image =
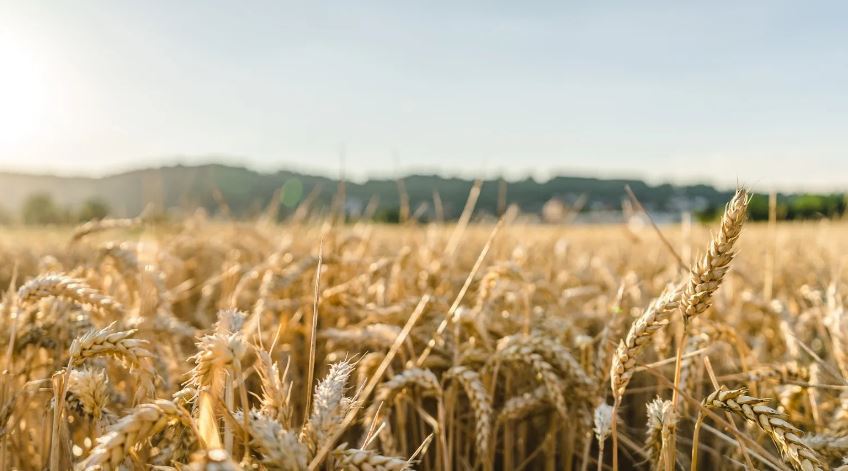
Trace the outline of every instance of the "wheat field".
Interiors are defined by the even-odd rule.
[[[848,225],[839,221],[766,224],[745,223],[748,194],[741,190],[729,203],[721,222],[663,226],[659,235],[648,225],[559,226],[527,225],[508,220],[498,224],[409,224],[396,226],[312,220],[287,223],[215,221],[200,213],[180,221],[104,220],[72,229],[13,229],[0,235],[0,281],[5,289],[0,318],[3,364],[0,388],[0,469],[306,470],[602,469],[836,469],[848,450],[848,344],[844,306]]]

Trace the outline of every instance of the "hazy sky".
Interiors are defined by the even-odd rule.
[[[221,160],[267,170],[285,167],[336,175],[340,170],[342,148],[347,175],[388,175],[422,169],[467,175],[545,176],[560,173],[733,183],[739,181],[761,187],[846,189],[848,167],[848,2],[781,1],[685,2],[481,2],[358,2],[84,1],[49,2],[0,0],[0,167],[29,171],[98,174],[146,165]]]

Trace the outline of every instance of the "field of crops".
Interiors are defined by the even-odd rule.
[[[836,221],[745,225],[748,195],[739,191],[721,220],[708,225],[661,227],[662,236],[647,225],[573,226],[453,224],[410,225],[334,224],[326,220],[285,224],[210,220],[201,214],[176,222],[106,220],[72,229],[11,229],[0,235],[0,281],[6,289],[1,309],[0,469],[394,470],[407,469],[832,469],[848,451],[848,323],[844,310],[848,224]]]

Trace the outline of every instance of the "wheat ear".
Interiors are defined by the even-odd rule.
[[[616,412],[613,407],[605,403],[596,407],[593,414],[593,431],[598,442],[598,471],[603,470],[603,462],[605,441],[611,434],[613,423],[617,419],[614,415]]]
[[[262,454],[262,464],[269,469],[284,471],[297,471],[306,469],[308,461],[308,449],[300,443],[296,434],[286,429],[277,421],[260,412],[253,410],[249,414],[247,422],[252,448]],[[233,415],[238,423],[242,423],[243,419],[241,411]]]
[[[531,391],[512,397],[504,402],[501,408],[497,419],[498,423],[503,423],[510,420],[518,420],[523,418],[537,410],[545,406],[548,395],[545,387],[539,386]]]
[[[671,316],[678,306],[678,295],[676,291],[668,289],[655,300],[631,326],[624,340],[621,341],[612,359],[610,381],[614,399],[619,403],[629,382],[633,376],[638,358],[645,346],[656,332],[667,325]]]
[[[71,237],[71,243],[76,242],[87,236],[95,233],[113,229],[124,228],[130,228],[140,225],[144,222],[141,216],[136,218],[108,219],[92,220],[78,226],[74,231]]]
[[[378,323],[359,328],[338,329],[334,328],[325,329],[319,334],[324,338],[332,342],[336,345],[361,349],[366,348],[372,350],[386,350],[390,348],[401,329],[397,326]]]
[[[820,455],[829,459],[839,459],[848,455],[848,436],[842,435],[807,435],[801,438],[805,444]]]
[[[132,338],[137,330],[115,331],[116,323],[114,322],[101,329],[95,329],[74,340],[69,348],[70,366],[78,366],[88,359],[105,356],[116,358],[124,362],[141,373],[135,397],[136,402],[154,397],[157,374],[150,360],[153,355],[146,348],[149,344],[147,340]]]
[[[651,465],[651,469],[664,469],[663,460],[667,455],[666,450],[670,443],[670,436],[677,421],[677,417],[673,410],[671,401],[664,401],[658,398],[648,404],[646,410],[648,419],[647,423],[646,440],[646,448],[648,455],[648,459]]]
[[[377,414],[377,410],[382,406],[384,411],[389,408],[393,399],[404,390],[413,386],[417,387],[422,393],[440,396],[443,393],[438,378],[429,370],[418,368],[409,368],[391,378],[379,386],[376,393],[375,398],[365,414],[366,423],[373,421]]]
[[[466,367],[459,366],[451,368],[447,373],[447,376],[455,378],[459,381],[468,397],[475,415],[475,442],[477,447],[478,459],[482,462],[488,461],[489,451],[489,447],[492,425],[492,401],[490,396],[480,379],[480,374]]]
[[[52,296],[68,300],[87,307],[110,318],[122,318],[124,314],[124,307],[112,298],[92,288],[82,280],[58,273],[50,273],[35,278],[25,283],[17,292],[17,297],[21,305],[33,304],[41,299]]]
[[[264,414],[276,420],[282,424],[289,426],[291,418],[291,411],[289,400],[290,385],[286,385],[286,380],[288,369],[287,367],[281,374],[278,364],[273,361],[269,352],[257,349],[257,357],[258,361],[255,365],[256,370],[260,379],[262,395],[260,401],[260,411]]]
[[[196,363],[185,385],[198,391],[207,390],[216,398],[223,393],[227,370],[233,366],[235,362],[243,356],[247,348],[242,335],[237,333],[227,334],[218,333],[210,335],[203,336],[197,344],[198,352],[189,359]]]
[[[709,308],[713,293],[717,290],[723,279],[735,254],[733,247],[739,237],[746,218],[749,196],[745,189],[739,188],[725,208],[719,232],[711,240],[707,251],[691,270],[691,275],[683,293],[681,304],[684,320],[687,324],[695,316],[701,314]]]
[[[119,468],[126,457],[134,447],[165,428],[169,423],[178,422],[187,427],[191,428],[191,420],[187,411],[166,400],[156,400],[156,401],[138,406],[112,426],[106,434],[97,439],[97,444],[88,457],[78,465],[76,469],[87,470],[97,469],[105,471]]]
[[[67,395],[66,403],[68,407],[81,413],[93,418],[95,422],[99,421],[108,400],[108,382],[105,372],[101,370],[86,369],[80,370],[71,370],[68,378]]]
[[[349,449],[342,446],[331,452],[335,462],[335,469],[343,471],[405,471],[413,469],[408,461],[400,458],[385,456],[371,450],[355,449]]]
[[[191,462],[187,468],[189,471],[243,471],[242,467],[232,459],[226,450],[219,448],[199,451],[192,456]]]
[[[715,408],[733,412],[761,428],[772,440],[781,453],[785,461],[796,469],[805,471],[824,470],[828,467],[822,463],[820,458],[800,436],[801,431],[786,420],[785,416],[767,405],[767,400],[746,395],[746,388],[729,390],[723,386],[718,390],[713,392],[703,400],[703,406],[710,408]]]
[[[535,351],[530,345],[512,344],[506,348],[499,350],[493,358],[494,360],[524,363],[531,367],[534,372],[536,377],[540,379],[544,387],[551,402],[562,417],[567,417],[567,407],[564,392],[564,387],[563,382],[551,364],[547,362],[543,356]],[[581,394],[585,394],[584,390]]]
[[[341,361],[331,365],[330,370],[326,376],[315,388],[311,414],[300,435],[302,441],[309,447],[310,453],[314,453],[325,446],[326,441],[330,439],[338,426],[354,405],[354,400],[345,396],[346,385],[350,375],[353,371],[354,365],[347,361]]]

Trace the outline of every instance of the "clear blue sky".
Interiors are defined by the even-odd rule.
[[[544,176],[561,173],[734,184],[738,180],[758,187],[846,189],[848,167],[848,3],[783,1],[705,2],[463,2],[105,1],[48,2],[0,0],[0,167],[32,171],[100,174],[139,166],[221,160],[262,169],[293,168],[333,175],[339,172],[342,148],[346,173],[356,178],[427,170],[466,175]]]

